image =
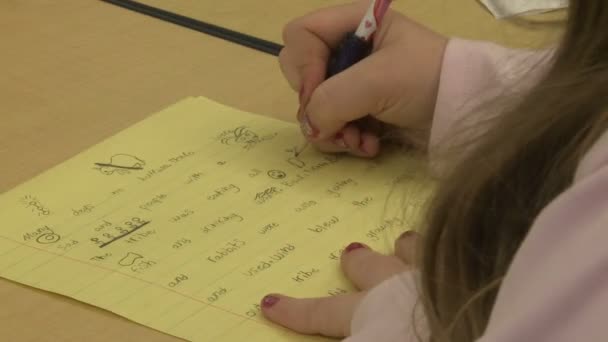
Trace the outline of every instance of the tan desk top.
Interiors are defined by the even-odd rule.
[[[3,47],[0,62],[0,102],[4,106],[0,115],[0,193],[13,187],[154,112],[190,95],[202,95],[238,108],[285,118],[295,116],[296,99],[281,77],[276,58],[97,1],[69,0],[5,0],[0,2],[0,41]],[[104,311],[58,296],[31,289],[0,279],[0,340],[8,341],[173,341],[177,339],[137,325]],[[532,32],[496,21],[473,0],[430,0],[422,2],[410,0],[396,3],[396,7],[443,32],[478,39],[491,39],[511,45],[534,46],[547,36],[542,32]],[[145,0],[151,3],[279,42],[281,27],[289,19],[320,6],[343,1],[269,1],[271,5],[261,9],[251,1],[218,2],[187,0]]]
[[[514,47],[535,47],[548,39],[550,30],[544,29],[533,30],[518,23],[497,20],[476,0],[399,0],[392,3],[391,8],[402,12],[444,34],[458,36],[471,39],[490,40]],[[219,7],[216,2],[195,0],[138,0],[140,2],[170,11],[247,33],[276,42],[281,42],[281,27],[293,18],[319,8],[353,2],[346,0],[265,0],[263,7],[260,1],[237,1],[225,2]],[[555,12],[541,18],[556,18],[564,13]]]

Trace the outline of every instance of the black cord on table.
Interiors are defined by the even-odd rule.
[[[283,46],[273,42],[235,31],[219,26],[167,11],[131,0],[100,0],[112,4],[143,14],[165,21],[169,22],[200,32],[219,38],[244,46],[266,53],[276,56],[278,56]]]

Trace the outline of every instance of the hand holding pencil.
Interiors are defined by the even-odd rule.
[[[394,11],[388,10],[388,1],[362,1],[357,3],[324,9],[294,20],[285,27],[284,34],[285,47],[280,54],[281,69],[293,89],[299,92],[300,106],[298,117],[307,141],[323,152],[346,152],[363,157],[374,157],[380,150],[383,130],[388,129],[415,133],[406,135],[406,139],[426,139],[426,132],[430,124],[435,103],[442,58],[447,39]],[[363,49],[367,46],[362,42],[369,42],[370,51],[358,52],[356,47]],[[357,53],[339,56],[344,51]],[[350,49],[344,49],[350,43]]]

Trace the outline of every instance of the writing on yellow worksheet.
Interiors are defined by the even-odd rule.
[[[430,188],[421,162],[403,153],[390,152],[372,161],[337,155],[326,155],[311,150],[295,158],[292,149],[302,139],[292,124],[238,111],[203,98],[189,98],[152,116],[1,196],[0,213],[4,227],[0,234],[0,276],[35,287],[59,293],[114,312],[135,321],[179,337],[197,341],[251,341],[312,340],[316,338],[294,335],[268,323],[260,314],[259,300],[268,292],[281,292],[297,296],[337,295],[352,290],[338,271],[342,247],[353,241],[361,241],[387,252],[393,238],[405,229],[411,228]]]

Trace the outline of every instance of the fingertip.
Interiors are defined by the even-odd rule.
[[[349,151],[353,152],[357,151],[360,144],[360,132],[359,128],[352,124],[348,124],[343,128],[342,132],[344,141],[346,146]]]
[[[313,327],[307,325],[311,321],[304,319],[310,314],[306,307],[307,299],[299,299],[277,294],[270,294],[261,299],[261,310],[263,315],[270,321],[278,325],[302,334],[310,334],[317,333]]]
[[[421,234],[416,231],[412,230],[408,230],[406,231],[400,235],[398,239],[409,241],[414,241],[419,238],[420,235]]]
[[[343,143],[350,153],[356,156],[363,157],[375,157],[380,152],[380,141],[378,136],[371,132],[362,131],[354,124],[348,124],[341,130]]]
[[[348,150],[348,146],[344,138],[344,133],[341,131],[335,135],[335,136],[333,140],[333,144],[343,152]]]
[[[268,294],[261,299],[260,304],[261,311],[264,317],[276,324],[287,327],[289,326],[289,322],[286,322],[285,318],[286,318],[289,311],[284,309],[288,301],[286,297],[278,294]]]
[[[366,245],[362,243],[358,242],[354,242],[345,247],[344,252],[345,255],[350,253],[356,250],[364,249],[368,249],[370,248]]]
[[[353,257],[358,257],[362,254],[366,254],[374,251],[369,246],[363,243],[359,242],[353,242],[345,247],[341,255],[341,263],[343,264]]]
[[[366,292],[351,293],[334,296],[315,298],[294,298],[286,296],[273,294],[266,296],[262,300],[262,313],[268,320],[276,324],[301,334],[319,334],[331,337],[346,337],[350,330],[350,325],[355,309]]]
[[[286,316],[289,315],[290,311],[293,311],[293,306],[298,303],[298,299],[294,298],[284,295],[275,293],[271,293],[263,297],[260,302],[261,309],[264,314],[272,320],[276,322],[281,323]]]
[[[413,230],[408,230],[401,235],[395,242],[395,255],[408,264],[413,264],[417,261],[415,260],[416,254],[416,250],[419,244],[420,237],[419,233]]]
[[[264,296],[261,301],[261,305],[262,309],[270,309],[276,305],[280,300],[281,298],[279,295],[275,294],[269,294],[265,296]]]
[[[361,290],[369,290],[395,274],[402,272],[406,269],[406,265],[398,257],[385,255],[376,251],[361,243],[351,243],[345,250],[341,257],[341,267],[345,275],[353,284],[357,288]]]
[[[380,150],[380,141],[378,136],[371,133],[365,132],[361,134],[360,142],[360,146],[359,144],[358,149],[364,156],[370,157],[374,157],[378,155]]]

